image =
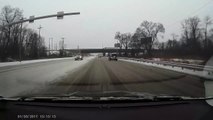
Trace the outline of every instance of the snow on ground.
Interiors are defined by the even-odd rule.
[[[70,59],[74,59],[74,57],[67,57],[65,58],[59,58],[45,59],[30,60],[29,60],[18,62],[20,61],[10,62],[0,62],[0,67],[9,66],[20,65],[33,63],[44,62],[48,61],[63,60]]]
[[[159,58],[151,58],[151,60],[160,61],[164,61],[175,62],[182,63],[195,64],[203,64],[204,62],[204,60],[199,60],[189,59],[185,59],[173,58],[169,59]]]
[[[150,66],[162,68],[175,71],[184,73],[197,76],[209,79],[213,79],[213,71],[209,73],[210,72],[204,71],[198,71],[184,68],[183,70],[181,67],[179,67],[165,66],[160,64],[150,63],[143,62],[141,61],[137,61],[124,59],[120,59],[120,60],[128,62],[136,63]]]
[[[55,62],[47,62],[39,64],[37,64],[33,66],[30,65],[26,67],[21,67],[17,69],[10,69],[4,72],[0,72],[0,96],[9,97],[18,95],[23,94],[28,94],[32,92],[32,93],[48,87],[50,85],[56,81],[58,81],[62,80],[67,77],[70,73],[72,73],[77,70],[78,70],[78,68],[82,67],[95,58],[95,56],[91,56],[87,57],[84,57],[84,59],[80,61],[76,61],[72,58],[51,59],[54,60],[59,60]],[[25,62],[28,63],[32,63],[36,62],[49,61],[49,59],[47,60],[40,60]],[[73,60],[63,60],[65,59],[71,59]]]

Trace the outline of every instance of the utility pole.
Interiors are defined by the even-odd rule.
[[[49,38],[49,57],[50,55],[50,50],[51,50],[50,46],[50,42],[51,38]]]
[[[116,50],[117,48],[117,55],[120,53],[118,51],[119,47],[120,46],[117,46]],[[120,45],[119,44],[118,39],[117,41],[117,45]]]
[[[62,37],[62,45],[63,57],[64,55],[64,39],[66,38]]]
[[[64,39],[66,38],[62,37],[62,48],[64,51]]]
[[[20,30],[20,39],[19,43],[20,41],[19,46],[19,60],[21,63],[22,59],[22,53],[21,55],[22,49],[21,51],[22,47],[22,39],[21,41],[22,37],[22,27],[23,23],[21,23]],[[22,20],[23,20],[23,18],[19,19]]]
[[[54,42],[54,50],[57,51],[57,44],[58,43]]]
[[[52,50],[54,50],[53,43],[54,45],[53,41],[53,38],[51,38],[51,44]]]
[[[79,45],[77,45],[77,54],[80,54]]]
[[[40,32],[42,28],[41,25],[40,25],[38,29],[39,29],[39,44],[41,41]],[[40,56],[40,45],[38,45],[38,59]]]

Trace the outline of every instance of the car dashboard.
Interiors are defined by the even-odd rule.
[[[89,101],[85,100],[77,101],[63,101],[57,102],[41,101],[0,101],[0,118],[4,120],[14,120],[23,119],[21,120],[29,119],[38,120],[42,119],[55,120],[78,120],[82,119],[93,120],[144,120],[177,120],[213,120],[213,108],[208,104],[207,104],[205,100],[198,100],[176,101],[172,101],[150,102],[146,102],[138,100],[118,101]]]

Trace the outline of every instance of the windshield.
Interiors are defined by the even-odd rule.
[[[181,96],[193,98],[202,98],[213,97],[213,13],[213,0],[189,0],[185,1],[179,0],[127,0],[123,1],[119,0],[109,0],[105,1],[95,0],[90,1],[80,0],[76,1],[72,0],[67,1],[63,0],[57,1],[48,0],[42,1],[29,0],[25,1],[0,0],[0,97],[40,97],[69,96],[82,97],[82,99],[90,99],[90,97],[112,97],[119,101],[121,97],[134,98],[140,97],[167,96],[173,97]]]

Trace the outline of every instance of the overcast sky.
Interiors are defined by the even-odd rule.
[[[41,35],[45,37],[46,45],[48,45],[48,41],[50,37],[53,38],[55,43],[58,43],[61,38],[64,37],[67,48],[77,48],[77,44],[82,48],[93,48],[108,47],[112,46],[116,41],[114,38],[115,33],[118,31],[125,33],[127,32],[134,33],[137,27],[145,20],[162,23],[166,30],[164,37],[161,41],[166,40],[171,37],[171,33],[175,33],[179,35],[181,26],[180,23],[183,19],[194,16],[198,16],[203,19],[203,17],[208,15],[213,18],[213,0],[0,0],[0,8],[6,5],[10,5],[13,7],[18,7],[24,11],[24,17],[28,18],[30,15],[40,16],[57,13],[58,11],[71,12],[79,12],[82,14],[75,16],[67,16],[62,20],[56,20],[56,18],[52,18],[48,19],[35,21],[35,22],[27,26],[37,30],[40,24],[43,28],[41,30]]]

